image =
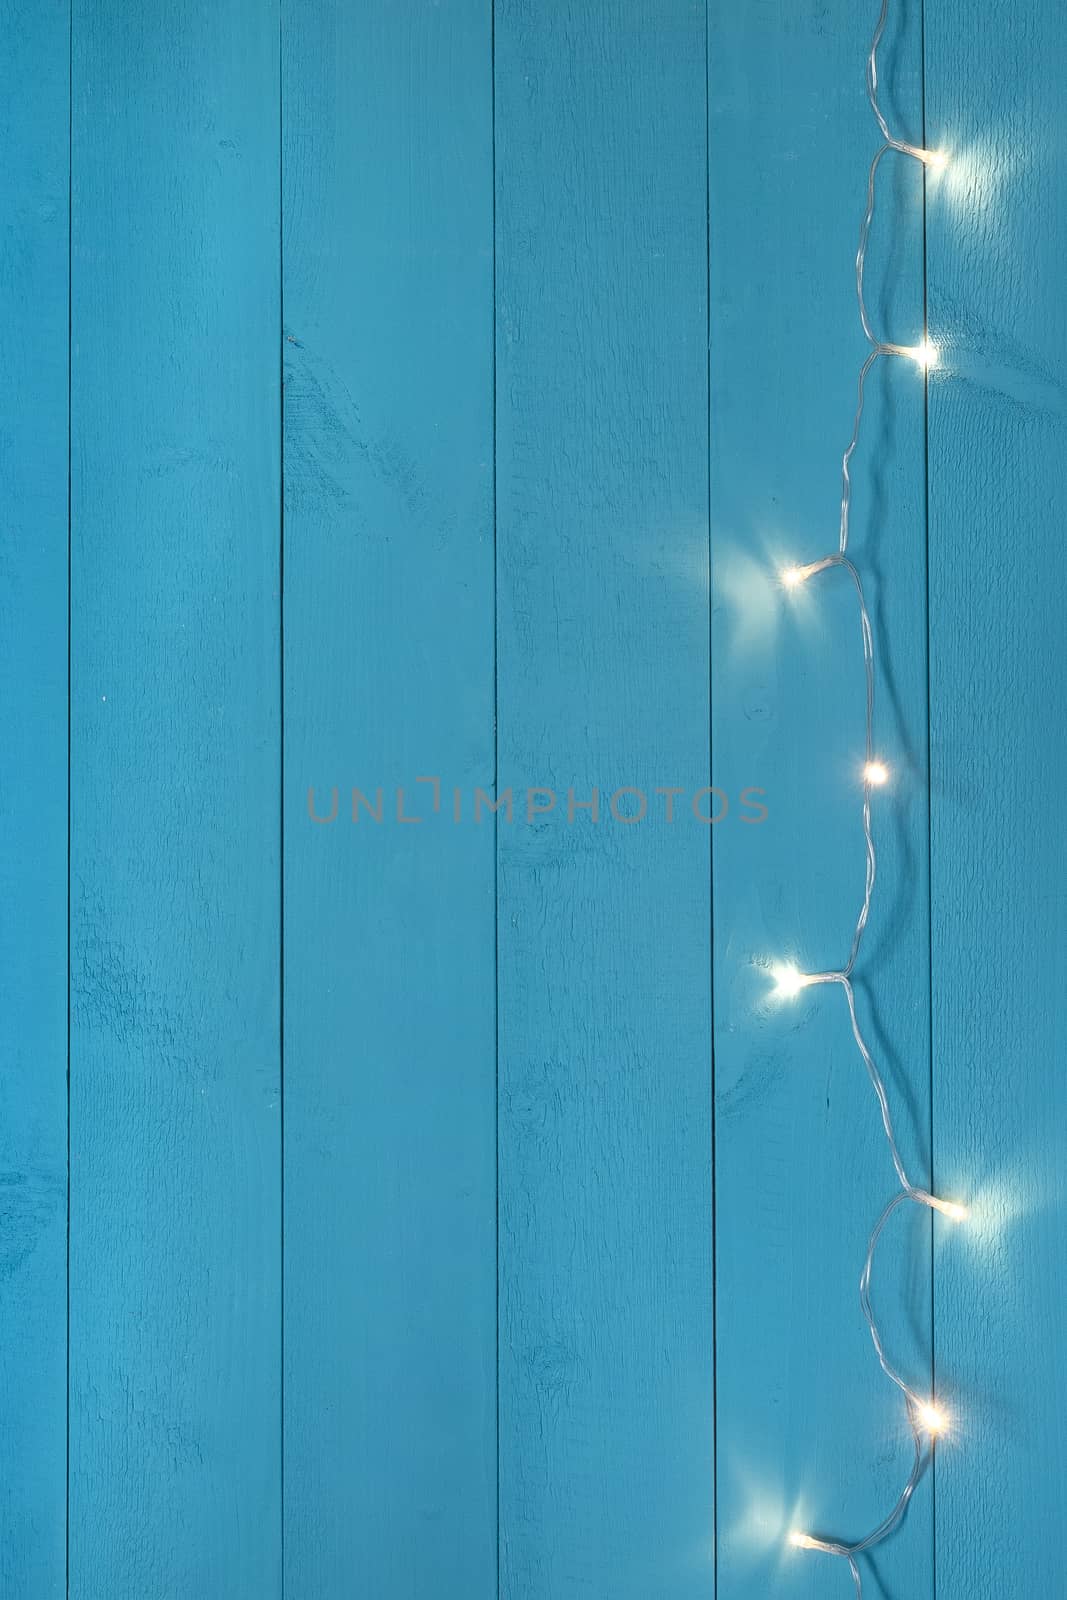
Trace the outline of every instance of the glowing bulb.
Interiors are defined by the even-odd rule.
[[[770,969],[775,982],[775,994],[782,998],[792,998],[812,982],[810,977],[802,973],[793,964],[779,964]]]
[[[939,352],[936,346],[928,339],[924,339],[920,344],[910,347],[906,347],[906,352],[917,364],[922,369],[929,370],[937,366],[939,361]]]
[[[961,1222],[968,1219],[970,1213],[967,1207],[958,1203],[939,1199],[931,1196],[928,1201],[929,1205],[953,1221]]]
[[[797,587],[805,581],[807,574],[806,569],[798,565],[793,565],[784,569],[781,573],[781,580],[784,586],[791,589]]]
[[[889,780],[889,770],[883,762],[873,761],[865,765],[863,775],[865,780],[869,785],[876,786],[884,785]]]
[[[943,1433],[947,1430],[949,1423],[948,1417],[944,1410],[935,1404],[919,1404],[916,1412],[919,1422],[931,1437],[935,1437]]]
[[[803,1532],[794,1529],[789,1536],[789,1543],[795,1548],[814,1550],[821,1550],[826,1548],[823,1542],[818,1540]]]
[[[917,152],[921,161],[934,172],[943,171],[948,161],[948,155],[945,151],[923,150]]]

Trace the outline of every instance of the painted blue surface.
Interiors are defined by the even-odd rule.
[[[440,6],[286,1],[283,19],[285,474],[285,1593],[289,1600],[337,1595],[483,1596],[496,1590],[496,1077],[494,828],[470,817],[474,789],[494,787],[492,17],[483,0],[451,0]],[[314,786],[324,815],[332,788],[341,790],[336,824],[312,824],[306,798]],[[352,788],[382,797],[381,820],[352,820]],[[454,822],[454,790],[464,797],[461,822]]]
[[[930,317],[946,344],[946,373],[931,389],[930,570],[934,1114],[935,1168],[939,1184],[974,1189],[974,1222],[959,1245],[938,1255],[936,1306],[937,1361],[967,1420],[960,1448],[944,1452],[937,1471],[937,1544],[940,1593],[1032,1595],[1063,1591],[1067,1564],[1051,1530],[1062,1524],[1064,1448],[1061,1345],[1067,1243],[1062,1042],[1067,1019],[1064,782],[1067,773],[1063,513],[1067,493],[1066,309],[1055,287],[1063,240],[1067,151],[1059,89],[1067,63],[1067,31],[1062,10],[1044,5],[1029,8],[1023,22],[1008,4],[991,7],[977,32],[966,28],[967,8],[954,3],[928,21],[929,134],[955,151],[952,175],[930,225]]]
[[[871,7],[692,0],[331,0],[38,4],[4,0],[0,615],[0,1591],[23,1600],[673,1600],[848,1596],[847,1570],[782,1548],[791,1522],[858,1534],[890,1505],[908,1467],[901,1412],[870,1351],[855,1294],[867,1227],[894,1188],[874,1105],[836,990],[769,1005],[768,961],[840,962],[863,887],[858,781],[863,679],[854,597],[831,579],[785,606],[772,569],[831,549],[858,359],[852,261],[874,128],[862,91]],[[1063,14],[1052,5],[892,4],[881,77],[894,128],[951,153],[942,178],[884,164],[869,299],[884,336],[910,343],[928,322],[944,358],[927,386],[909,363],[887,364],[873,387],[856,472],[854,551],[868,574],[880,655],[877,740],[894,780],[877,798],[879,894],[857,987],[915,1170],[975,1207],[967,1229],[902,1223],[879,1262],[878,1305],[895,1357],[959,1416],[901,1531],[866,1570],[869,1600],[1061,1593],[1062,1427],[1064,903],[1063,438]]]
[[[710,783],[707,564],[706,148],[703,8],[681,0],[604,9],[511,0],[497,8],[497,527],[500,783],[524,796],[531,786],[558,795],[554,808],[499,825],[501,1592],[515,1598],[610,1594],[618,1600],[707,1595],[714,1569],[713,1298],[711,1219],[710,833],[692,814],[691,797]],[[682,790],[674,824],[666,822],[665,785]]]
[[[0,523],[0,1452],[0,1593],[52,1599],[65,1593],[66,1416],[67,968],[67,564],[69,10],[64,2],[2,8],[4,48],[0,53],[0,128],[6,220],[0,235],[0,302],[6,327],[0,395],[0,469],[4,515]]]
[[[281,1593],[279,865],[278,17],[254,0],[199,7],[75,3],[72,57],[71,454],[71,794],[69,1594],[79,1600],[118,1596],[275,1596]]]

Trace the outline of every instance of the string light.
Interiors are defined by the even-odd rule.
[[[795,1548],[832,1551],[836,1548],[803,1532],[794,1530],[789,1537],[790,1544]]]
[[[970,1214],[969,1209],[961,1204],[940,1199],[928,1195],[923,1197],[927,1205],[954,1221],[961,1222],[967,1220]]]
[[[808,975],[801,973],[793,964],[778,964],[772,968],[772,975],[775,980],[775,995],[781,998],[792,998],[811,983],[812,979]]]
[[[851,580],[857,596],[864,658],[866,697],[864,780],[862,813],[866,860],[865,889],[846,964],[839,970],[804,974],[789,962],[770,967],[777,997],[790,1000],[812,985],[835,984],[844,990],[853,1037],[877,1097],[884,1133],[900,1187],[881,1213],[870,1235],[859,1285],[861,1306],[882,1371],[902,1393],[915,1453],[910,1474],[891,1511],[873,1531],[857,1542],[844,1543],[793,1529],[787,1541],[795,1549],[825,1553],[846,1560],[858,1600],[862,1600],[863,1582],[857,1558],[889,1536],[899,1526],[924,1471],[935,1439],[946,1434],[951,1418],[936,1399],[923,1399],[891,1365],[873,1311],[870,1290],[874,1256],[881,1234],[897,1207],[908,1202],[923,1205],[958,1223],[969,1216],[965,1205],[938,1197],[910,1183],[897,1143],[885,1084],[859,1026],[852,977],[870,912],[877,867],[871,812],[871,790],[889,782],[889,768],[873,756],[875,668],[873,633],[860,573],[848,555],[851,502],[850,463],[858,443],[863,414],[865,382],[876,361],[887,356],[908,356],[925,374],[938,365],[939,351],[927,336],[917,345],[907,346],[880,341],[872,330],[864,298],[864,270],[875,201],[877,172],[884,157],[892,150],[917,160],[931,172],[945,168],[946,153],[914,146],[893,136],[878,103],[877,51],[886,25],[889,0],[883,0],[866,64],[867,97],[883,138],[869,166],[866,208],[861,225],[855,267],[859,318],[870,348],[859,373],[852,432],[842,457],[838,551],[815,562],[788,566],[779,573],[782,586],[793,591],[824,571],[842,567]]]
[[[908,353],[911,357],[921,368],[928,370],[937,366],[939,361],[939,352],[936,346],[929,339],[925,339],[917,345],[908,348]]]
[[[916,1414],[919,1422],[931,1437],[935,1437],[945,1432],[948,1427],[948,1418],[944,1409],[933,1403],[924,1403],[917,1406]]]
[[[938,347],[929,338],[925,338],[916,345],[903,345],[892,343],[877,343],[868,360],[873,364],[874,357],[888,355],[904,357],[910,359],[922,370],[927,371],[939,365],[940,355]]]

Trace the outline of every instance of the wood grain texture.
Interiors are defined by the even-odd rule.
[[[1067,865],[1062,788],[1067,762],[1063,527],[1067,490],[1067,311],[1061,294],[1067,152],[1063,130],[1067,16],[1053,4],[985,5],[976,29],[973,12],[952,0],[927,12],[927,83],[930,135],[953,157],[929,222],[930,326],[944,351],[943,371],[931,388],[930,478],[933,966],[936,1170],[939,1187],[971,1197],[974,1218],[939,1250],[936,1291],[938,1376],[962,1418],[958,1442],[938,1458],[938,1594],[979,1599],[1064,1592],[1062,1529],[1067,1452],[1064,1432],[1063,1283],[1067,1267],[1067,1205],[1063,1133],[1067,1109],[1061,1045],[1067,1023],[1063,972],[1067,953]]]
[[[279,700],[279,429],[278,12],[250,0],[130,7],[116,0],[75,5],[73,69],[72,884],[70,1596],[85,1600],[109,1596],[270,1600],[280,1594]]]
[[[474,788],[493,789],[494,738],[492,9],[488,1],[299,0],[284,11],[286,940],[286,1600],[356,1594],[391,1600],[488,1600],[496,1595],[495,907],[493,822],[472,819]],[[352,820],[352,787],[383,795],[383,821]],[[313,785],[328,816],[330,789],[341,793],[336,824],[313,825],[306,803]]]
[[[708,1595],[713,1572],[712,1271],[710,1188],[710,828],[693,820],[688,797],[708,783],[705,19],[703,6],[680,0],[589,5],[501,0],[496,15],[497,207],[499,782],[519,799],[514,824],[499,823],[500,953],[501,1590],[513,1600],[576,1600],[579,1596],[669,1600]],[[619,822],[608,802],[622,784],[644,790],[650,810],[643,822]],[[526,787],[555,789],[556,809],[527,823]],[[567,817],[567,789],[584,803],[598,787],[602,814]],[[686,795],[671,826],[656,786],[678,785]]]
[[[4,1464],[0,1471],[0,1592],[27,1600],[50,1600],[65,1593],[66,1411],[67,716],[67,437],[69,5],[63,3],[24,4],[6,0],[0,7],[0,141],[4,154],[4,226],[0,236],[0,309],[3,325],[3,384],[0,388],[0,465],[4,512],[0,535],[0,1078],[0,1427]]]
[[[779,567],[837,549],[841,452],[849,435],[864,344],[855,304],[854,259],[869,162],[879,138],[864,92],[864,65],[878,7],[776,3],[710,9],[711,475],[713,611],[713,751],[716,782],[729,792],[746,783],[767,789],[768,822],[714,836],[719,1594],[722,1600],[850,1594],[845,1564],[783,1548],[791,1525],[858,1539],[892,1507],[910,1469],[910,1440],[899,1396],[881,1375],[858,1304],[857,1283],[869,1231],[896,1184],[874,1096],[852,1038],[843,993],[827,987],[775,1004],[769,963],[793,959],[802,970],[824,970],[845,962],[864,887],[861,793],[864,673],[857,599],[845,575],[830,572],[789,597],[775,578]],[[896,361],[877,370],[854,465],[853,554],[864,574],[878,655],[876,749],[892,768],[892,783],[874,798],[880,874],[856,986],[862,1021],[886,1075],[906,1160],[920,1179],[928,1169],[929,1064],[923,386],[912,363]],[[868,306],[883,337],[908,344],[922,336],[921,172],[913,163],[883,162],[869,256]],[[875,1300],[890,1354],[921,1385],[930,1371],[929,1220],[918,1214],[901,1217],[877,1255]],[[925,1484],[900,1534],[864,1566],[870,1596],[933,1595],[932,1496]],[[891,125],[909,139],[922,138],[919,8],[894,6],[879,68]]]
[[[782,1548],[790,1525],[858,1536],[891,1506],[909,1465],[901,1403],[878,1371],[855,1296],[868,1227],[895,1186],[874,1102],[836,989],[770,1004],[769,962],[840,963],[861,897],[862,658],[854,595],[834,574],[786,601],[773,570],[835,547],[839,467],[862,353],[852,267],[874,127],[862,80],[878,0],[597,0],[145,0],[1,0],[3,386],[0,413],[0,1593],[27,1600],[829,1600],[850,1595],[846,1568]],[[879,1256],[875,1299],[893,1358],[921,1385],[936,1334],[936,1389],[960,1420],[899,1534],[867,1565],[865,1600],[1004,1600],[1061,1594],[1065,1089],[1055,1053],[1065,1017],[1064,669],[1063,91],[1067,25],[1051,0],[973,7],[894,0],[880,73],[893,130],[923,138],[952,163],[927,189],[930,331],[943,353],[927,395],[909,364],[886,364],[873,384],[855,471],[854,553],[868,582],[880,661],[876,740],[894,780],[875,800],[880,876],[857,989],[915,1176],[971,1203],[967,1229],[903,1219]],[[924,294],[921,173],[887,160],[870,254],[869,306],[887,339],[918,339]],[[690,803],[712,780],[732,807],[712,835]],[[473,815],[474,790],[512,795],[512,813]],[[765,790],[767,822],[741,822],[740,791]],[[70,1349],[67,1344],[68,1024],[70,1029]],[[354,786],[383,810],[351,821]]]

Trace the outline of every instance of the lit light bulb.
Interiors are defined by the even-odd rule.
[[[795,588],[804,582],[808,574],[804,567],[797,565],[792,565],[782,570],[780,575],[783,585],[787,588]]]
[[[958,1203],[944,1200],[931,1196],[927,1203],[934,1209],[954,1221],[961,1222],[968,1219],[970,1213],[967,1207]]]
[[[939,361],[939,352],[936,345],[928,339],[924,339],[920,344],[906,348],[906,353],[922,370],[929,370],[937,366]]]
[[[867,762],[862,773],[867,784],[874,786],[881,786],[888,782],[889,776],[889,769],[884,763],[876,761]]]
[[[795,1548],[814,1550],[822,1550],[826,1548],[824,1543],[801,1531],[793,1530],[789,1536],[789,1543]]]
[[[948,156],[946,152],[938,150],[918,150],[919,158],[927,167],[936,172],[943,171],[948,162]]]
[[[949,1425],[949,1418],[942,1408],[932,1403],[919,1404],[916,1413],[919,1421],[930,1437],[935,1437],[945,1432]]]
[[[800,972],[794,964],[777,964],[770,970],[775,982],[775,994],[782,998],[792,998],[813,981],[809,976]]]

